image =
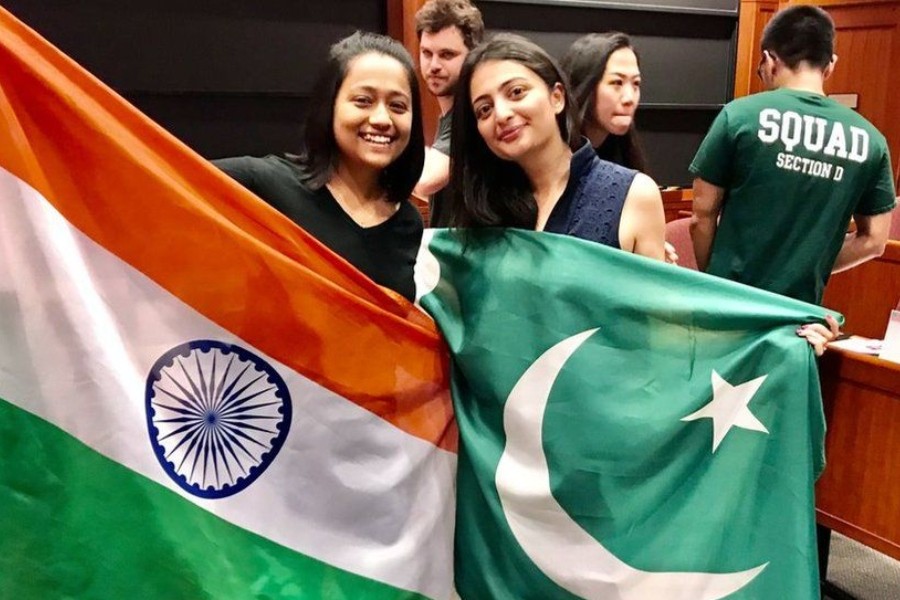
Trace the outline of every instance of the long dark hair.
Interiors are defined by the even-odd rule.
[[[581,142],[575,111],[569,98],[568,85],[564,74],[556,63],[543,49],[524,37],[512,34],[499,34],[469,53],[462,67],[454,100],[451,142],[451,188],[450,221],[454,227],[480,227],[501,226],[534,229],[537,219],[537,205],[527,175],[517,163],[498,158],[489,148],[479,132],[471,100],[470,84],[475,69],[482,62],[493,60],[508,60],[518,62],[539,76],[550,89],[560,83],[565,95],[565,108],[555,117],[561,137],[574,151]]]
[[[335,99],[347,73],[350,62],[359,56],[370,53],[380,54],[397,60],[406,70],[411,92],[412,125],[408,144],[398,158],[380,173],[379,182],[391,202],[400,202],[408,199],[420,176],[424,162],[424,139],[418,82],[413,61],[404,47],[398,42],[386,36],[364,32],[357,32],[332,45],[327,62],[320,73],[310,99],[305,124],[303,153],[292,158],[303,167],[305,184],[312,189],[320,189],[330,180],[338,163],[340,152],[335,139],[333,127]]]
[[[597,87],[605,72],[609,58],[615,51],[625,48],[633,50],[640,64],[640,57],[626,34],[618,32],[610,32],[602,34],[588,34],[576,40],[570,47],[562,59],[560,65],[569,78],[583,132],[589,125],[600,126],[596,121],[596,93]],[[646,164],[634,123],[626,133],[620,136],[610,133],[597,150],[599,157],[642,172],[646,172]]]

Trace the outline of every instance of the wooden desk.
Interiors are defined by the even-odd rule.
[[[820,361],[820,373],[828,432],[826,438],[827,466],[816,487],[817,518],[819,523],[890,556],[900,560],[900,364],[831,348]]]
[[[890,313],[900,300],[900,241],[890,240],[882,256],[845,272],[832,276],[826,288],[823,305],[844,314],[846,318],[846,330],[858,335],[879,339],[883,337]]]

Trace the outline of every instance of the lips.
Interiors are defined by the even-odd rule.
[[[519,136],[522,130],[523,125],[515,125],[517,126],[507,127],[500,131],[497,136],[498,141],[508,143],[516,140]]]

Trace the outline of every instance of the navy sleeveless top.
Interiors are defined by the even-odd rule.
[[[586,141],[572,156],[568,183],[562,195],[549,216],[544,231],[568,235],[600,243],[620,250],[618,231],[622,210],[626,197],[637,171],[599,159],[590,144]]]

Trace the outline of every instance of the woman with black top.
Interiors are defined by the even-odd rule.
[[[423,230],[421,217],[408,199],[421,173],[424,160],[424,146],[418,84],[412,60],[402,45],[386,36],[358,32],[332,45],[327,63],[314,88],[305,125],[303,154],[296,156],[241,157],[217,160],[215,164],[376,282],[410,299],[414,299],[413,269]]]
[[[560,64],[569,79],[575,103],[578,107],[582,134],[588,138],[600,158],[645,173],[647,167],[634,125],[634,116],[640,102],[641,78],[639,57],[626,33],[610,32],[602,34],[588,34],[575,41],[565,54]]]

